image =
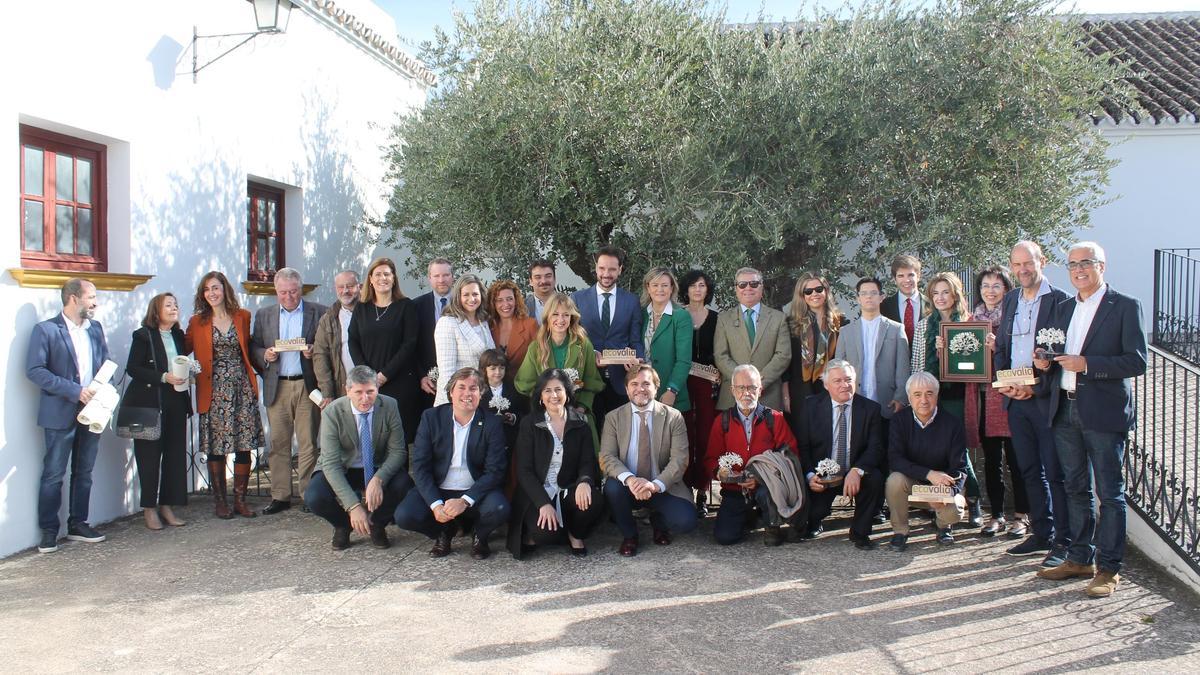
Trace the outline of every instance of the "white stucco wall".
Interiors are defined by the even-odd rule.
[[[373,246],[359,225],[386,212],[383,149],[394,114],[426,100],[423,85],[389,67],[367,48],[296,7],[285,35],[262,35],[201,72],[193,85],[189,47],[194,24],[202,35],[254,31],[252,7],[244,0],[124,0],[120,3],[79,0],[16,3],[6,21],[6,53],[21,56],[4,67],[7,94],[0,103],[0,147],[8,161],[0,162],[0,183],[18,189],[19,122],[108,144],[108,271],[156,275],[132,293],[101,291],[99,315],[115,358],[123,368],[131,336],[152,294],[170,289],[188,316],[198,278],[209,269],[224,270],[236,287],[246,278],[246,183],[249,177],[290,186],[287,196],[286,262],[321,286],[309,297],[329,304],[331,274],[343,267],[362,269],[372,256],[387,253],[403,264],[403,254]],[[24,289],[7,273],[0,275],[0,546],[0,557],[37,543],[36,504],[43,452],[42,433],[35,423],[37,391],[23,373],[32,324],[61,310],[57,291]],[[91,506],[93,524],[138,510],[136,475],[130,444],[105,433],[95,470]],[[20,267],[18,210],[15,195],[0,224],[0,269]],[[338,0],[337,5],[387,37],[397,34],[391,18],[368,0]],[[201,63],[242,38],[201,41]],[[241,295],[241,300],[251,311],[274,299]],[[406,281],[406,291],[416,291],[416,282]]]

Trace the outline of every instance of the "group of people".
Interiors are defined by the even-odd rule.
[[[307,509],[333,525],[333,549],[349,547],[352,531],[386,549],[389,523],[430,537],[432,557],[449,555],[456,533],[470,533],[472,557],[487,558],[491,533],[507,524],[507,549],[518,559],[553,541],[584,557],[587,538],[609,516],[621,533],[620,555],[638,554],[638,515],[648,516],[655,545],[691,531],[719,500],[713,535],[721,545],[743,541],[757,514],[767,545],[818,537],[838,495],[855,501],[849,538],[858,549],[874,550],[873,526],[891,519],[890,549],[906,549],[914,485],[944,486],[948,498],[928,502],[938,543],[953,543],[952,527],[967,520],[985,535],[1021,539],[1008,553],[1043,556],[1040,578],[1092,577],[1089,595],[1110,595],[1118,583],[1124,544],[1123,443],[1135,420],[1129,381],[1146,369],[1140,304],[1104,284],[1105,251],[1092,241],[1074,244],[1067,253],[1073,296],[1052,287],[1042,274],[1046,260],[1036,242],[1014,245],[1008,266],[991,266],[976,274],[972,309],[961,279],[951,271],[934,275],[922,285],[920,260],[902,254],[890,266],[896,294],[885,297],[883,280],[866,276],[855,284],[860,317],[847,320],[826,277],[812,272],[798,277],[787,313],[763,304],[764,275],[746,266],[733,279],[737,305],[719,312],[710,308],[716,282],[704,271],[652,268],[643,278],[640,298],[620,286],[625,253],[607,246],[594,255],[596,284],[569,295],[556,291],[555,265],[546,259],[531,263],[527,296],[512,280],[486,283],[438,258],[427,265],[429,292],[411,300],[401,292],[394,262],[377,258],[364,275],[342,270],[333,279],[337,302],[329,308],[304,299],[300,272],[285,267],[273,278],[278,303],[259,310],[253,321],[220,271],[201,278],[186,331],[180,328],[180,304],[170,292],[155,295],[131,344],[124,404],[159,408],[161,436],[134,442],[146,525],[152,529],[184,524],[170,508],[186,503],[186,434],[193,403],[218,518],[256,517],[245,499],[252,455],[267,439],[272,496],[262,515],[292,507],[292,444],[298,445],[299,492]],[[39,415],[47,449],[39,501],[42,552],[57,550],[62,476],[72,462],[68,539],[104,540],[87,522],[88,493],[98,437],[74,420],[93,394],[89,382],[108,355],[91,282],[75,278],[62,287],[63,313],[35,326],[26,372],[42,391]],[[1036,367],[1037,385],[939,383],[943,322],[989,321],[987,345],[996,370]],[[169,365],[189,353],[197,365],[194,400]],[[984,496],[966,449],[982,450],[989,518],[981,516]],[[1004,469],[1009,469],[1015,514],[1007,517]],[[226,457],[233,454],[233,506],[228,503]],[[637,358],[614,364],[607,350],[630,350]],[[1062,351],[1043,340],[1046,329],[1062,332]],[[270,433],[259,415],[260,382]]]

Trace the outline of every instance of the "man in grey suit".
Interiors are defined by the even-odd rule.
[[[379,395],[375,372],[366,366],[355,366],[344,380],[346,395],[330,402],[321,413],[320,462],[304,494],[304,500],[312,512],[328,521],[334,528],[332,548],[339,551],[348,548],[351,530],[369,536],[373,546],[384,549],[390,546],[385,529],[397,506],[413,485],[407,473],[408,452],[397,402],[389,396]]]
[[[262,511],[266,516],[291,508],[291,457],[292,437],[296,437],[299,447],[300,494],[304,494],[317,460],[315,429],[316,406],[309,398],[309,393],[318,387],[312,363],[312,348],[319,319],[328,310],[323,304],[303,302],[301,274],[293,268],[282,268],[275,273],[274,283],[278,304],[262,308],[256,314],[251,339],[251,359],[263,382],[262,394],[270,427],[268,462],[271,469],[271,503]],[[276,340],[302,338],[308,346],[302,351],[276,351]]]
[[[740,305],[720,312],[715,332],[714,351],[716,365],[722,376],[717,409],[729,409],[736,403],[730,387],[734,370],[737,366],[747,364],[755,365],[760,371],[763,389],[760,401],[763,405],[776,410],[782,410],[782,387],[781,378],[791,362],[791,345],[784,314],[779,310],[762,305],[763,279],[761,272],[749,267],[738,269],[735,277],[736,293]]]
[[[556,272],[554,264],[548,259],[538,259],[529,265],[530,286],[532,290],[526,297],[526,305],[529,316],[535,319],[540,326],[544,304],[555,291],[556,281]]]
[[[908,403],[905,387],[911,368],[908,340],[901,324],[881,315],[880,308],[883,297],[881,280],[873,277],[864,277],[855,284],[861,315],[843,328],[836,349],[836,359],[848,361],[859,375],[859,394],[881,405],[883,420],[888,420]]]

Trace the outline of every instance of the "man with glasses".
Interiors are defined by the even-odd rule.
[[[1047,401],[1047,418],[1053,420],[1053,432],[1070,505],[1069,521],[1071,544],[1064,561],[1052,568],[1040,570],[1037,576],[1057,581],[1080,577],[1091,578],[1085,592],[1092,597],[1108,597],[1117,588],[1126,540],[1126,518],[1123,460],[1126,437],[1137,421],[1130,380],[1145,373],[1147,354],[1140,301],[1117,292],[1104,282],[1105,253],[1098,243],[1085,241],[1074,244],[1068,251],[1069,280],[1078,294],[1057,304],[1049,325],[1065,333],[1065,344],[1058,355],[1037,354],[1033,364],[1042,372],[1037,395]],[[1092,477],[1100,502],[1097,522]]]
[[[1042,564],[1052,568],[1062,563],[1070,542],[1067,499],[1045,400],[1036,399],[1031,386],[1011,386],[999,389],[1005,396],[1013,450],[1029,498],[1031,535],[1007,551],[1010,555],[1023,556],[1046,554]],[[1010,267],[1018,287],[1009,292],[1003,300],[1000,330],[995,342],[994,365],[997,370],[1032,367],[1037,333],[1050,323],[1056,304],[1068,298],[1064,292],[1050,285],[1043,275],[1045,258],[1039,245],[1031,241],[1019,241],[1010,253]]]
[[[714,359],[722,378],[717,408],[728,409],[735,405],[735,399],[730,386],[735,368],[740,365],[749,364],[756,366],[760,372],[762,388],[761,403],[771,409],[782,410],[782,376],[791,363],[791,345],[784,312],[762,305],[763,279],[761,272],[749,267],[739,269],[734,277],[738,305],[719,314],[714,339]]]
[[[855,284],[861,315],[843,328],[836,349],[836,359],[848,361],[859,375],[857,393],[881,405],[884,424],[882,437],[887,438],[887,421],[908,404],[904,386],[910,374],[909,343],[902,324],[881,315],[880,309],[883,298],[881,281],[873,277],[864,277]]]

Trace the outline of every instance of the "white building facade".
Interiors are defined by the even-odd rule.
[[[9,94],[2,104],[8,161],[0,162],[0,183],[18,191],[0,225],[0,343],[5,354],[0,365],[0,557],[37,543],[37,496],[44,450],[41,429],[35,424],[38,391],[24,373],[32,325],[61,311],[58,288],[68,276],[91,277],[100,289],[97,319],[103,324],[111,352],[123,371],[131,339],[153,294],[169,290],[178,296],[185,326],[199,278],[212,268],[225,272],[250,311],[275,302],[268,283],[273,270],[286,265],[298,269],[313,288],[306,297],[327,304],[333,301],[332,276],[342,268],[362,270],[375,255],[390,255],[403,267],[403,255],[377,245],[371,222],[383,219],[387,206],[385,149],[396,114],[422,105],[434,76],[397,47],[394,20],[368,0],[294,0],[283,32],[259,34],[212,63],[207,63],[249,36],[193,38],[194,31],[202,35],[255,32],[253,5],[245,0],[126,0],[120,3],[60,0],[13,5],[7,28]],[[105,431],[94,471],[90,521],[99,524],[138,510],[137,479],[131,444]]]

